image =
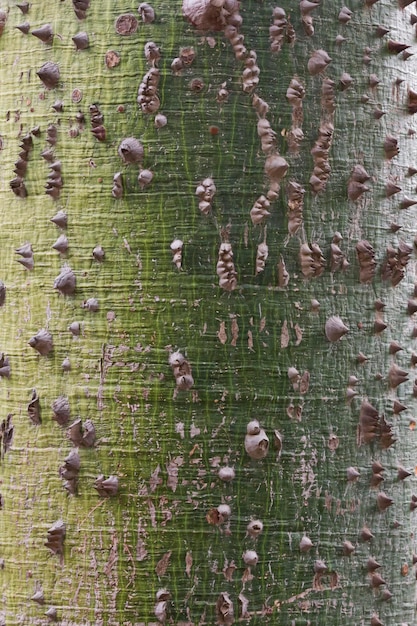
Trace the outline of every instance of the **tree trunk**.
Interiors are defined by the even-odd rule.
[[[64,2],[5,4],[1,46],[1,267],[0,382],[2,438],[0,542],[3,624],[136,625],[156,623],[187,624],[390,625],[415,623],[416,391],[414,380],[417,298],[413,242],[415,234],[416,99],[414,7],[408,2],[349,0],[345,8],[332,2],[281,1],[282,11],[268,1],[223,2],[192,0],[181,1],[144,3]]]

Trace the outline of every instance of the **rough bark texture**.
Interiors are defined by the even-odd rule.
[[[416,391],[414,367],[417,361],[415,235],[416,100],[414,2],[403,8],[393,0],[301,3],[283,0],[280,10],[268,1],[183,3],[179,0],[147,4],[57,1],[28,4],[3,3],[0,82],[0,280],[0,388],[2,431],[0,546],[1,623],[87,625],[197,624],[392,625],[415,623]]]

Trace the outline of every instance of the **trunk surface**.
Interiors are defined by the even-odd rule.
[[[393,0],[347,2],[352,18],[344,24],[338,3],[324,1],[311,12],[315,32],[307,35],[297,2],[283,0],[284,18],[269,1],[244,0],[241,5],[243,45],[227,30],[199,30],[183,17],[180,0],[154,1],[155,21],[143,22],[134,2],[92,1],[84,20],[69,0],[21,5],[3,3],[6,21],[1,38],[0,160],[0,276],[7,289],[0,315],[0,348],[3,354],[0,387],[2,434],[0,537],[2,624],[47,624],[56,614],[60,624],[183,624],[394,625],[415,623],[416,446],[414,380],[416,267],[412,249],[415,232],[415,180],[408,168],[417,166],[412,90],[417,89],[414,56],[413,5],[401,10]],[[152,67],[159,68],[159,112],[144,113],[137,101],[139,85]],[[252,459],[244,447],[247,424],[257,419],[270,441],[266,457]],[[118,152],[122,140],[131,136],[142,142],[144,152],[137,162],[125,163]],[[96,442],[68,438],[68,427],[78,419],[94,422]],[[53,350],[42,355],[28,343],[43,328],[53,335]],[[337,342],[326,338],[325,324],[334,315],[350,329]],[[109,497],[94,485],[99,475],[118,477],[118,493]],[[48,530],[61,519],[67,526],[63,546],[48,542]],[[279,184],[268,166],[279,153],[290,166]],[[62,396],[68,400],[71,415],[53,421],[52,403]],[[80,472],[59,469],[73,450],[79,449]],[[325,50],[332,59],[323,69],[308,60],[316,50]],[[271,203],[260,222],[251,209],[263,194]],[[288,100],[287,91],[293,78],[305,89],[305,98]],[[50,220],[60,210],[68,214],[67,228],[59,228]],[[229,483],[217,475],[224,466],[235,470]],[[65,234],[69,248],[61,253],[52,247]],[[376,257],[357,252],[357,245],[365,240]],[[60,292],[55,281],[65,267],[67,281]],[[208,177],[214,181],[216,193],[199,188]],[[264,524],[259,536],[247,526],[258,519]],[[231,244],[237,283],[231,267],[226,245]],[[338,333],[337,318],[327,333],[333,340]],[[170,63],[180,56],[183,68],[174,72]],[[102,261],[92,255],[98,245],[106,252]],[[365,182],[356,168],[360,164],[370,176]],[[81,323],[78,336],[68,329],[75,322]],[[41,32],[45,42],[31,33],[48,24]],[[255,456],[267,451],[255,445]],[[411,47],[399,52],[398,42]]]

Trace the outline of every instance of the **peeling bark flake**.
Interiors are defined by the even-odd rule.
[[[297,421],[301,421],[302,415],[302,411],[303,407],[299,405],[295,405],[291,404],[287,407],[287,415],[292,419],[296,419]]]
[[[251,571],[250,567],[246,567],[244,571],[241,579],[243,584],[244,584],[253,580],[254,577]]]
[[[288,324],[287,320],[284,320],[281,331],[281,348],[287,348],[289,344],[289,335]]]
[[[239,327],[235,315],[233,315],[231,319],[231,330],[232,336],[231,345],[235,347],[236,347],[238,337],[239,333]]]
[[[191,570],[193,562],[192,553],[191,551],[187,551],[185,559],[185,565],[186,563],[185,571],[187,576],[190,577],[191,574]]]
[[[303,336],[303,331],[299,325],[297,324],[295,324],[294,328],[296,336],[296,340],[295,345],[297,346],[301,343]]]
[[[149,482],[149,484],[151,492],[154,492],[157,487],[162,484],[162,479],[159,477],[160,469],[159,463],[151,475]]]
[[[146,559],[148,554],[145,542],[141,535],[143,532],[139,524],[138,531],[138,537],[136,547],[136,560],[140,562]]]
[[[155,568],[155,572],[159,577],[165,575],[166,572],[169,565],[170,559],[172,552],[173,551],[167,551],[163,556],[158,562]]]
[[[175,493],[178,483],[178,475],[179,467],[181,467],[183,463],[183,457],[176,457],[175,459],[171,460],[167,466],[166,465],[168,475],[167,482],[167,487],[171,489]]]
[[[220,326],[218,332],[217,331],[217,336],[221,344],[222,342],[223,346],[227,341],[227,335],[225,327],[225,323],[223,320],[221,323],[220,321]]]
[[[234,580],[233,579],[234,573],[237,568],[233,560],[229,564],[227,560],[226,559],[225,564],[223,570],[222,569],[225,579],[230,582]]]
[[[309,388],[310,380],[310,375],[309,371],[305,370],[300,379],[299,386],[299,393],[303,395],[307,393]]]
[[[156,511],[155,506],[151,500],[148,500],[149,514],[150,514],[151,524],[153,528],[156,528],[157,527],[156,516]]]

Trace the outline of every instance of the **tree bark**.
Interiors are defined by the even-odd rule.
[[[0,115],[1,202],[0,291],[0,386],[2,435],[0,537],[2,624],[62,623],[67,625],[218,624],[411,624],[415,622],[416,388],[415,166],[416,101],[414,4],[394,0],[302,3],[247,0],[241,3],[180,0],[140,4],[66,2],[7,4],[3,16]]]

